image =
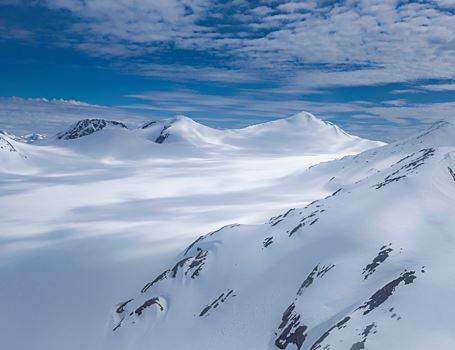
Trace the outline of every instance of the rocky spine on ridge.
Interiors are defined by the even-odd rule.
[[[67,131],[57,135],[57,138],[61,140],[71,140],[90,135],[103,129],[108,126],[112,126],[127,129],[126,125],[120,122],[114,121],[110,121],[102,119],[85,119],[79,121],[71,128]]]

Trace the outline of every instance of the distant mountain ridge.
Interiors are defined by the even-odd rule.
[[[134,137],[163,145],[183,146],[204,151],[221,151],[271,153],[289,152],[310,154],[346,152],[356,153],[366,149],[383,145],[382,142],[366,140],[350,135],[337,126],[329,122],[325,122],[306,112],[302,112],[289,118],[282,119],[250,126],[242,129],[214,129],[196,122],[188,117],[182,116],[150,122],[136,129],[128,129],[124,123],[99,119],[91,119],[81,120],[68,130],[58,134],[57,139],[66,141],[81,139],[99,132],[105,133],[110,132],[120,135],[119,130],[129,138]],[[122,142],[121,137],[117,142]]]
[[[114,121],[110,121],[102,119],[84,119],[79,121],[75,124],[67,131],[59,133],[57,136],[58,139],[67,140],[75,139],[90,135],[94,133],[103,129],[108,126],[124,128],[126,129],[127,127],[126,125],[120,122]]]

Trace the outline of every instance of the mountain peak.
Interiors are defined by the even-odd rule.
[[[284,118],[284,120],[293,121],[323,121],[310,113],[305,111],[302,111],[298,113],[286,118]]]
[[[75,139],[92,134],[101,130],[108,126],[118,127],[127,129],[126,125],[120,122],[115,121],[111,121],[103,119],[84,119],[79,121],[71,127],[68,131],[60,133],[57,136],[58,139],[68,140]]]

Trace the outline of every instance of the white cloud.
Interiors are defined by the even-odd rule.
[[[455,91],[455,84],[430,84],[428,85],[423,85],[419,87],[422,88],[422,89],[432,91]]]
[[[31,133],[38,133],[52,135],[67,128],[71,124],[81,119],[88,118],[104,118],[112,120],[119,119],[124,121],[132,125],[138,125],[150,119],[142,115],[133,113],[117,108],[89,104],[84,102],[72,100],[55,99],[49,100],[45,98],[32,98],[28,99],[17,97],[0,97],[0,129],[18,135],[25,135]]]
[[[76,47],[94,55],[125,57],[147,55],[157,50],[177,48],[206,52],[218,57],[230,67],[220,69],[217,65],[211,67],[212,71],[221,70],[220,78],[223,82],[223,71],[238,70],[253,72],[263,69],[269,70],[266,76],[295,76],[305,87],[364,85],[414,81],[420,79],[451,79],[455,77],[455,15],[446,9],[452,2],[447,0],[406,3],[396,0],[351,0],[332,2],[322,2],[314,0],[303,2],[290,1],[266,2],[257,7],[244,0],[228,3],[206,0],[135,1],[123,0],[108,2],[101,0],[47,0],[46,5],[53,9],[64,9],[73,14],[75,21],[68,30],[81,38],[73,43]],[[149,72],[154,69],[157,74],[170,74],[164,63],[152,64],[146,70],[147,62],[146,58],[141,65],[141,72]],[[316,65],[311,70],[307,65]]]

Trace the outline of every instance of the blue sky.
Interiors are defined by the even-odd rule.
[[[327,0],[292,1],[196,0],[107,1],[103,0],[0,0],[0,118],[1,128],[14,127],[15,120],[26,131],[27,120],[17,121],[24,115],[32,116],[44,110],[65,122],[84,115],[114,115],[135,120],[185,114],[203,123],[218,127],[238,127],[282,117],[304,110],[339,124],[350,132],[364,136],[388,140],[398,138],[441,118],[452,119],[455,109],[455,0],[410,1],[388,0],[341,1]]]

